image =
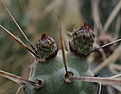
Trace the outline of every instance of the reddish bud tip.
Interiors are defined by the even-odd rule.
[[[89,27],[87,23],[85,21],[84,25],[79,28],[79,30],[83,30],[84,32],[84,30],[87,32],[93,32]],[[85,29],[86,29],[87,30],[85,30]]]
[[[47,38],[46,34],[44,34],[46,33],[42,34],[42,38],[40,39],[45,40]]]
[[[39,41],[51,40],[50,36],[49,38],[45,33],[43,33],[41,39],[40,37]]]

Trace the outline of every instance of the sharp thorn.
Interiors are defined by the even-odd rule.
[[[60,17],[58,15],[58,25],[59,29],[60,41],[61,46],[62,50],[63,61],[66,72],[67,74],[67,69],[66,60],[65,49],[64,40],[63,40],[61,27]]]

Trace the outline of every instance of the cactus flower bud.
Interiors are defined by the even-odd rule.
[[[40,58],[41,63],[42,62],[45,62],[54,58],[57,54],[58,48],[56,44],[55,43],[54,39],[50,37],[45,34],[42,34],[42,36],[39,40],[38,38],[36,45],[38,54]]]
[[[77,29],[73,31],[72,35],[72,39],[69,43],[70,51],[75,55],[79,57],[84,58],[88,56],[93,47],[94,39],[95,36],[93,31],[90,29],[86,23],[84,23],[84,25]]]

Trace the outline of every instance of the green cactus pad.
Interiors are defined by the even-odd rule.
[[[63,64],[62,55],[61,51],[59,51],[56,57],[48,62],[49,63],[44,63],[40,62],[37,60],[34,61],[37,62],[37,63],[34,68],[32,76],[30,79],[30,80],[34,81],[36,79],[42,79],[44,80],[44,84],[40,89],[36,89],[35,87],[28,85],[26,85],[25,90],[25,94],[97,94],[97,87],[95,83],[85,82],[77,81],[75,80],[71,83],[67,83],[64,81],[64,77],[65,71]],[[73,72],[74,74],[74,76],[79,77],[83,76],[84,77],[88,77],[93,76],[92,72],[90,72],[89,68],[89,64],[86,59],[81,59],[75,56],[69,52],[67,52],[66,55],[67,56],[68,70]]]
[[[70,51],[75,55],[79,57],[80,57],[84,58],[88,56],[91,51],[93,47],[94,39],[95,36],[93,31],[90,29],[86,23],[84,23],[84,25],[77,29],[73,31],[72,35],[72,39],[69,43]]]

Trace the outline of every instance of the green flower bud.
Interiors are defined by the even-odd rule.
[[[48,61],[52,59],[57,55],[58,49],[57,45],[55,43],[54,39],[50,37],[45,34],[42,34],[42,36],[39,40],[38,38],[36,45],[38,54],[40,58],[40,62],[44,62]]]
[[[94,32],[90,29],[86,23],[84,23],[84,25],[77,29],[73,31],[72,35],[72,39],[69,43],[70,51],[75,55],[82,58],[86,58],[90,53],[93,47],[94,40],[95,36]]]

